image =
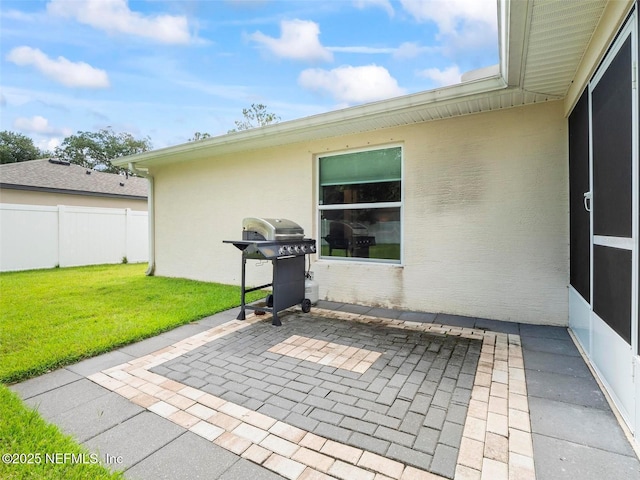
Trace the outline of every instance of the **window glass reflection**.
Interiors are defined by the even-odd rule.
[[[400,207],[391,208],[322,210],[321,215],[321,256],[340,257],[365,258],[387,260],[400,262]]]

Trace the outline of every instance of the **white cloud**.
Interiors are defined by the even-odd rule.
[[[68,87],[97,88],[106,88],[110,86],[107,74],[104,70],[95,68],[84,62],[73,62],[61,56],[56,59],[52,59],[38,49],[25,46],[21,46],[11,50],[6,57],[7,60],[19,66],[26,66],[30,65],[34,67],[46,76]]]
[[[438,47],[422,46],[415,42],[404,42],[398,47],[394,50],[393,54],[395,58],[401,59],[405,59],[414,58],[424,53],[436,53],[439,49]]]
[[[39,149],[50,152],[54,152],[55,148],[61,146],[62,140],[57,137],[53,137],[48,139],[41,139],[37,141],[36,145]]]
[[[383,9],[387,12],[389,16],[393,16],[395,12],[389,0],[355,0],[354,3],[356,7],[360,9],[364,9],[370,7],[378,7]]]
[[[47,11],[52,15],[75,18],[79,22],[110,33],[119,33],[143,37],[167,44],[187,44],[192,41],[188,21],[185,16],[164,15],[146,16],[133,11],[129,8],[127,0],[87,0],[83,1],[51,0],[47,5]]]
[[[404,89],[398,86],[397,82],[384,67],[373,65],[356,67],[350,66],[342,66],[331,70],[317,69],[309,69],[302,71],[298,79],[299,84],[306,89],[329,93],[337,101],[351,104],[369,102],[402,95],[406,93]]]
[[[478,50],[490,47],[495,48],[498,42],[497,35],[497,5],[495,0],[401,0],[402,5],[418,22],[434,22],[438,28],[438,39],[443,46],[443,52],[451,57],[458,57],[462,51],[468,56],[470,50]]]
[[[441,33],[446,34],[453,33],[463,22],[479,22],[491,27],[495,30],[497,27],[497,19],[496,4],[495,0],[401,0],[402,7],[419,21],[432,21],[436,23]]]
[[[72,134],[71,130],[67,128],[57,128],[50,125],[48,119],[41,116],[34,116],[30,118],[21,117],[15,119],[12,126],[17,130],[32,134],[49,135],[59,135],[68,136]]]
[[[395,59],[405,59],[414,58],[425,53],[437,53],[443,50],[441,47],[423,46],[415,42],[405,42],[396,47],[378,47],[360,46],[356,45],[352,46],[341,46],[327,47],[328,50],[332,52],[346,53],[363,54],[375,55],[382,54],[392,54]]]
[[[278,57],[309,61],[333,61],[333,54],[319,42],[320,28],[315,22],[295,19],[296,20],[283,20],[281,23],[281,34],[280,38],[276,38],[270,37],[258,31],[250,35],[250,39],[262,45]]]
[[[343,47],[328,47],[326,48],[332,52],[348,53],[365,54],[387,54],[394,53],[397,49],[390,47],[379,47],[357,46],[345,46]]]
[[[432,68],[426,69],[418,73],[419,76],[430,79],[439,87],[447,86],[460,83],[462,75],[458,66],[454,65],[445,69]]]
[[[11,9],[13,10],[0,11],[0,18],[13,21],[18,21],[29,22],[33,20],[37,17],[37,14],[26,13],[21,11]]]

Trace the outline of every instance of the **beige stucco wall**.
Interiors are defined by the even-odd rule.
[[[567,325],[568,244],[568,200],[567,131],[562,102],[553,102],[290,146],[152,169],[156,184],[156,274],[234,283],[240,282],[240,253],[233,246],[222,244],[222,240],[240,238],[242,218],[247,216],[284,217],[300,223],[308,235],[317,238],[316,185],[316,155],[331,151],[401,143],[404,148],[404,232],[403,265],[382,265],[313,259],[312,269],[320,286],[320,297],[336,301],[533,323]],[[270,266],[249,261],[248,282],[255,284],[270,279]]]
[[[147,200],[138,200],[99,196],[80,195],[44,192],[2,188],[0,191],[0,203],[57,206],[55,205],[78,206],[112,208],[130,208],[134,210],[143,211],[147,211]]]

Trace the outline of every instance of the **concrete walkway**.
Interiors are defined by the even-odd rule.
[[[283,327],[272,327],[266,317],[253,317],[244,322],[234,321],[238,310],[231,310],[10,387],[45,418],[73,436],[115,470],[125,470],[125,478],[295,479],[467,479],[640,479],[640,461],[592,375],[565,328],[524,325],[449,315],[405,312],[320,301],[308,316],[297,312],[283,315]]]

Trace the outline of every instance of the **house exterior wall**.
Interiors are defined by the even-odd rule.
[[[147,211],[147,199],[141,200],[100,196],[81,195],[69,194],[2,188],[0,191],[0,203],[13,204],[36,205],[43,205],[54,206],[58,205],[96,207],[107,208],[131,208],[132,210]]]
[[[313,258],[311,268],[320,286],[320,297],[327,300],[542,324],[567,325],[568,217],[567,129],[562,102],[552,102],[306,143],[195,162],[156,167],[150,172],[155,176],[156,242],[156,274],[239,284],[240,280],[240,252],[221,240],[241,238],[241,221],[246,216],[290,218],[300,224],[308,236],[317,238],[317,157],[325,153],[399,144],[403,145],[403,261],[401,265],[375,264]],[[249,261],[248,282],[256,285],[270,280],[271,266]]]

